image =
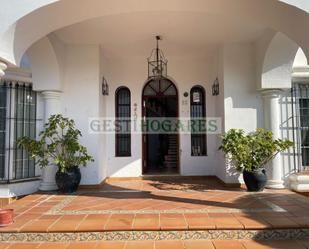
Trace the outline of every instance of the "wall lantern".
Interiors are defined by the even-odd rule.
[[[212,95],[214,96],[218,96],[219,94],[219,81],[217,77],[212,86]]]
[[[102,95],[104,96],[108,96],[109,94],[109,87],[107,82],[105,78],[103,76],[102,81]]]
[[[156,48],[152,50],[150,57],[146,60],[148,60],[148,79],[166,78],[167,76],[167,63],[168,61],[166,60],[162,51],[159,47],[159,41],[162,40],[161,36],[156,36]]]

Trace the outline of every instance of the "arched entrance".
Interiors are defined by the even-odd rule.
[[[179,139],[178,132],[147,132],[144,128],[143,135],[143,174],[174,174],[179,173]],[[177,89],[173,82],[165,78],[158,79],[152,79],[148,81],[143,90],[142,101],[142,114],[144,121],[149,121],[149,123],[154,120],[173,120],[178,118],[178,94]]]

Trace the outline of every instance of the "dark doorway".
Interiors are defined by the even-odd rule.
[[[178,173],[179,165],[179,138],[177,132],[151,133],[143,132],[143,174],[174,174]],[[163,78],[165,79],[155,79],[148,82],[144,88],[143,93],[143,116],[144,120],[152,120],[156,118],[163,121],[162,117],[171,120],[178,118],[178,94],[175,85],[170,80]]]

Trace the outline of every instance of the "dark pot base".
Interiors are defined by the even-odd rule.
[[[79,167],[71,167],[67,172],[63,173],[59,171],[56,174],[56,183],[60,192],[65,193],[69,193],[76,192],[80,183],[81,177],[81,175]]]
[[[267,181],[267,177],[265,169],[259,169],[251,172],[245,171],[243,173],[243,177],[247,188],[249,192],[258,192],[263,191],[266,185]]]

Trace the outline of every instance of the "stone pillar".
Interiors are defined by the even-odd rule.
[[[44,123],[47,123],[50,116],[52,115],[61,113],[61,101],[60,103],[61,92],[57,91],[43,91],[42,93],[44,101],[44,113],[45,111],[44,119]],[[40,185],[39,189],[43,191],[48,191],[57,190],[58,188],[55,181],[55,175],[57,171],[57,167],[55,165],[51,164],[42,169],[42,181]]]
[[[272,132],[275,139],[281,138],[280,123],[281,125],[281,114],[279,101],[281,96],[282,90],[278,89],[271,89],[267,90],[263,90],[262,94],[264,101],[264,121],[265,129]],[[267,188],[280,189],[284,188],[284,185],[282,171],[282,159],[279,153],[269,164],[267,170],[268,179]]]
[[[5,72],[4,72],[7,68],[7,64],[1,61],[0,62],[0,78],[4,76],[5,74]]]

